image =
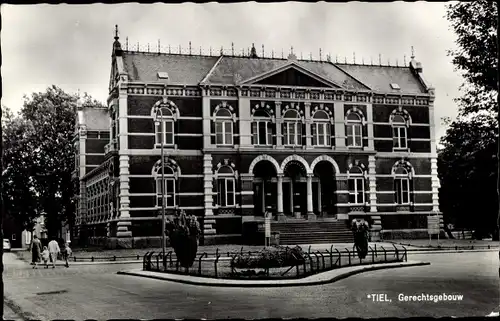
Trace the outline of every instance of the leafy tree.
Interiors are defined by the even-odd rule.
[[[459,2],[448,6],[447,17],[457,37],[458,49],[449,51],[456,69],[464,76],[464,82],[461,88],[463,95],[456,100],[460,111],[457,120],[445,122],[449,127],[441,142],[444,148],[438,152],[438,170],[441,181],[440,198],[441,209],[448,221],[453,221],[460,226],[476,229],[483,235],[494,231],[498,238],[498,228],[495,229],[495,217],[500,224],[499,204],[500,200],[500,179],[498,175],[499,162],[498,125],[498,47],[497,43],[498,11],[497,3],[488,1],[477,1],[473,2]]]
[[[3,160],[4,167],[2,172],[3,188],[2,190],[4,198],[6,215],[11,216],[18,225],[30,231],[34,229],[35,220],[38,215],[38,208],[37,197],[33,182],[33,162],[32,153],[35,147],[31,139],[35,134],[32,124],[18,116],[14,116],[10,110],[2,106],[3,111],[2,128]]]
[[[40,207],[46,214],[46,227],[50,237],[57,237],[59,233],[62,222],[68,222],[72,228],[75,210],[75,185],[72,181],[72,173],[75,168],[74,157],[75,153],[74,142],[77,95],[71,95],[56,86],[48,87],[46,92],[33,93],[31,97],[25,97],[24,105],[20,112],[24,119],[32,124],[35,134],[31,136],[32,156],[33,180]],[[93,99],[86,93],[83,98],[85,104],[99,107],[103,105]]]
[[[498,105],[496,101],[499,86],[498,77],[498,47],[497,40],[498,18],[498,9],[496,1],[484,1],[460,2],[448,6],[447,17],[457,37],[456,43],[459,49],[448,51],[453,58],[453,63],[456,69],[462,73],[465,81],[462,87],[464,95],[457,101],[462,108],[461,113],[468,114],[483,110],[498,112]]]
[[[440,195],[440,206],[447,221],[452,222],[458,227],[476,229],[479,235],[486,235],[495,231],[498,208],[497,195],[496,197],[497,163],[498,133],[496,129],[498,123],[495,118],[483,113],[471,119],[462,119],[451,123],[445,135],[441,141],[443,147],[438,156],[438,170],[441,183]]]

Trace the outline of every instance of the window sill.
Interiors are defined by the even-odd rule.
[[[347,148],[352,149],[363,150],[363,146],[346,146]]]
[[[409,148],[394,148],[393,146],[393,152],[410,152]]]
[[[175,144],[165,144],[164,143],[163,148],[168,148],[173,149],[175,146]],[[162,146],[162,144],[156,144],[155,143],[154,148],[161,148]]]

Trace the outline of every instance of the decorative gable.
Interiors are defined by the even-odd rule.
[[[253,84],[277,86],[288,86],[311,87],[336,88],[341,88],[343,87],[330,81],[292,62],[273,70],[244,81],[244,84]]]

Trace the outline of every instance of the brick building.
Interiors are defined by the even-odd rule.
[[[412,232],[416,236],[426,236],[426,216],[439,213],[434,114],[434,89],[422,78],[422,65],[412,57],[408,67],[339,63],[298,59],[292,52],[286,59],[258,57],[254,46],[248,55],[230,55],[208,56],[191,54],[151,53],[123,50],[117,35],[113,45],[108,108],[101,110],[79,106],[77,128],[78,163],[76,173],[80,188],[76,236],[112,246],[133,246],[132,241],[157,240],[161,232],[161,169],[160,144],[164,142],[166,199],[167,215],[177,208],[199,217],[205,243],[238,241],[248,223],[263,221],[264,211],[272,212],[276,222],[316,222],[343,221],[353,217],[363,217],[372,222],[372,236]]]

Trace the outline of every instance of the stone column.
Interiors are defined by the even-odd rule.
[[[335,137],[335,149],[346,149],[346,141],[345,124],[345,120],[344,103],[340,102],[335,102],[334,105]]]
[[[367,150],[374,150],[374,139],[373,110],[373,106],[371,103],[367,104],[366,103],[367,119],[367,126],[368,146]]]
[[[216,221],[213,212],[213,183],[212,162],[212,158],[211,154],[205,154],[203,158],[204,180],[204,202],[205,208],[204,227],[203,232],[205,243],[203,244],[207,245],[207,239],[216,234],[216,230],[214,228]]]
[[[248,148],[252,146],[251,118],[251,112],[250,99],[245,97],[240,97],[239,102],[239,125],[240,145],[241,147]]]
[[[283,221],[285,220],[285,216],[283,212],[283,176],[282,174],[278,174],[277,179],[277,215],[278,221]]]
[[[312,182],[312,174],[308,174],[307,177],[307,214],[308,220],[314,220],[316,219],[316,215],[313,212],[313,201]]]
[[[435,158],[431,158],[431,164],[432,186],[431,184],[432,190],[432,211],[435,212],[439,212],[439,190],[440,184],[438,176],[438,172],[437,159]]]
[[[321,192],[321,183],[318,179],[318,211],[321,216],[322,214],[322,202],[321,195],[322,197]]]
[[[370,213],[376,213],[377,209],[376,182],[376,161],[375,156],[369,156],[368,174],[369,182],[369,191],[370,209]],[[371,219],[373,220],[372,225],[370,228],[371,240],[376,241],[380,240],[380,231],[382,230],[381,221],[381,215],[371,215]]]
[[[205,148],[209,148],[213,147],[211,141],[211,124],[210,101],[210,97],[206,96],[208,95],[208,90],[204,89],[203,88],[202,107],[202,112],[203,122],[202,126],[203,130],[203,147]]]
[[[119,163],[119,180],[120,192],[119,196],[120,200],[119,217],[120,219],[117,224],[118,248],[132,248],[132,240],[131,221],[129,220],[130,216],[129,183],[129,167],[128,144],[128,120],[127,116],[128,112],[127,87],[121,84],[120,89],[118,105],[118,125],[119,123],[118,133],[119,147],[118,145]]]
[[[293,181],[290,181],[289,185],[290,193],[290,204],[291,214],[293,217],[294,213],[294,194]]]
[[[243,221],[253,218],[254,214],[254,203],[253,180],[253,174],[242,173],[240,174],[241,188],[241,199],[242,217]]]
[[[305,112],[305,130],[306,140],[306,144],[305,148],[308,149],[310,149],[312,145],[311,127],[310,110],[311,103],[310,102],[306,102],[305,105],[304,114]]]
[[[276,102],[275,104],[276,112],[275,110],[276,120],[276,144],[277,148],[282,148],[282,124],[281,105],[283,103],[279,102]]]

